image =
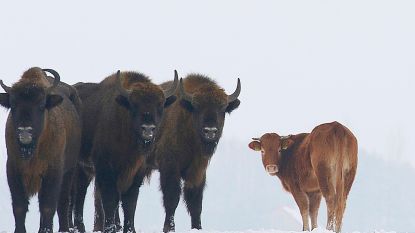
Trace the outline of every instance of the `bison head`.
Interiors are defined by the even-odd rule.
[[[263,165],[265,169],[269,175],[276,175],[279,171],[279,167],[281,158],[281,154],[283,150],[287,150],[294,142],[290,136],[282,137],[275,133],[268,133],[259,138],[251,138],[254,140],[249,144],[249,148],[256,151],[261,151]]]
[[[180,81],[179,88],[180,86],[181,103],[184,108],[192,114],[193,122],[193,126],[207,150],[208,154],[212,154],[222,134],[225,118],[225,114],[231,112],[239,106],[240,102],[238,98],[241,90],[241,84],[238,77],[236,89],[233,94],[229,95],[226,94],[223,89],[219,88],[216,84],[212,85],[207,84],[203,85],[191,94],[188,93],[184,90],[182,78]]]
[[[176,70],[175,72],[174,81],[171,87],[166,90],[163,90],[158,86],[150,82],[137,82],[133,83],[126,89],[122,84],[120,70],[117,73],[117,86],[119,94],[116,98],[116,102],[128,110],[132,120],[132,129],[137,138],[138,143],[142,142],[145,145],[150,145],[154,140],[155,136],[163,115],[164,109],[173,103],[177,99],[174,95],[178,85],[178,75]]]
[[[33,155],[36,149],[38,140],[45,126],[46,118],[46,112],[58,105],[64,100],[60,95],[52,94],[52,90],[60,83],[60,76],[56,71],[49,69],[32,68],[25,72],[20,82],[17,83],[11,87],[7,86],[0,79],[0,83],[5,92],[0,94],[0,104],[6,108],[11,109],[11,118],[16,139],[20,149],[21,158],[30,159]],[[53,85],[48,87],[43,83],[42,79],[46,77],[44,71],[51,73],[54,77]]]

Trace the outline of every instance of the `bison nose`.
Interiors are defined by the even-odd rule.
[[[274,174],[278,173],[278,167],[275,165],[267,165],[266,167],[266,171],[271,175],[276,175]]]
[[[204,127],[203,130],[204,135],[207,139],[211,140],[215,139],[218,131],[219,130],[215,127]]]
[[[143,139],[148,140],[152,140],[154,136],[154,132],[156,128],[156,126],[152,124],[144,124],[141,126],[142,130],[142,135]]]
[[[32,133],[32,127],[18,127],[17,131],[19,142],[25,145],[30,144],[31,144],[33,140]]]

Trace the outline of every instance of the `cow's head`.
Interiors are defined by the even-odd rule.
[[[251,138],[254,140],[249,144],[249,148],[256,151],[261,151],[263,165],[266,171],[271,175],[275,175],[279,172],[279,168],[281,159],[281,154],[284,150],[288,150],[294,143],[294,140],[290,136],[286,136],[282,137],[275,133],[268,133],[259,138]]]
[[[11,87],[7,86],[0,79],[0,83],[5,92],[0,94],[0,104],[6,108],[11,109],[11,116],[13,127],[18,145],[19,145],[21,157],[25,159],[30,159],[36,150],[37,144],[40,136],[46,124],[46,120],[47,112],[61,103],[63,100],[62,96],[52,93],[53,89],[57,86],[60,81],[60,76],[56,71],[49,69],[31,68],[23,74],[22,79],[17,83]],[[51,73],[54,77],[54,81],[52,86],[45,84],[46,78],[45,71]]]
[[[151,145],[154,140],[155,136],[163,115],[164,109],[172,104],[177,99],[174,95],[178,85],[178,75],[176,70],[175,72],[173,85],[166,90],[161,89],[158,85],[156,85],[149,81],[145,82],[135,82],[129,83],[128,78],[122,85],[121,74],[119,70],[117,73],[117,87],[119,94],[116,98],[117,103],[128,110],[131,117],[133,130],[139,144]]]
[[[241,84],[238,77],[236,89],[232,95],[227,95],[224,90],[215,85],[203,85],[197,90],[191,94],[186,93],[183,86],[183,81],[181,78],[179,87],[181,99],[181,103],[187,111],[191,112],[193,120],[193,126],[199,136],[206,147],[208,154],[213,152],[222,134],[223,126],[224,126],[225,114],[231,112],[239,106],[240,102],[238,98],[241,90]]]

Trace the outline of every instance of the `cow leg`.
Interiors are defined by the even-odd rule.
[[[52,233],[53,227],[53,218],[55,214],[60,192],[62,181],[63,175],[61,174],[62,170],[59,171],[55,170],[54,171],[50,171],[43,177],[40,191],[38,196],[39,202],[39,208],[41,217],[40,218],[40,222],[39,233]]]
[[[342,223],[344,212],[346,208],[346,204],[348,195],[352,186],[355,176],[356,172],[356,168],[354,168],[348,172],[346,172],[346,174],[344,178],[344,184],[340,184],[343,185],[344,185],[344,189],[342,199],[341,197],[341,202],[337,205],[338,210],[336,214],[336,232],[340,232],[341,231]]]
[[[15,174],[14,168],[10,168],[8,162],[7,167],[7,174],[8,184],[11,192],[12,204],[13,212],[15,220],[15,229],[14,233],[26,233],[25,222],[26,216],[28,209],[28,203],[29,205],[28,197],[25,192],[25,190],[20,175]]]
[[[309,201],[306,193],[298,190],[299,191],[296,191],[292,192],[294,198],[300,210],[301,215],[302,217],[303,227],[303,231],[308,231],[310,230],[309,225]]]
[[[320,205],[322,196],[321,192],[313,192],[311,193],[307,193],[307,194],[309,201],[309,214],[311,218],[311,230],[312,230],[318,227],[317,219],[318,217],[318,212]]]
[[[180,174],[173,170],[168,170],[160,169],[160,182],[161,188],[163,195],[163,202],[166,214],[164,223],[163,232],[168,232],[175,231],[174,215],[179,202],[181,191],[181,185]]]
[[[332,177],[331,174],[333,174],[331,170],[331,169],[324,165],[319,165],[317,171],[317,175],[320,188],[321,191],[326,201],[327,209],[327,222],[326,229],[333,231],[335,230],[335,213],[336,207],[335,192],[336,194],[335,186],[335,182]]]
[[[58,206],[57,210],[59,219],[59,232],[69,232],[69,216],[70,208],[69,210],[70,195],[72,187],[72,183],[74,176],[74,169],[73,169],[69,171],[64,175],[60,193]]]
[[[142,184],[144,176],[137,174],[130,188],[123,194],[122,195],[122,206],[124,213],[124,227],[123,232],[126,233],[135,233],[134,220],[135,212],[139,193],[139,189]]]
[[[203,193],[205,185],[206,177],[204,176],[202,183],[197,186],[195,186],[186,182],[185,181],[184,192],[184,200],[185,200],[188,211],[191,217],[191,228],[194,229],[202,229],[201,222],[202,203],[203,197]]]
[[[119,193],[117,189],[115,176],[109,168],[105,169],[100,168],[100,170],[97,166],[96,182],[98,190],[101,195],[104,212],[104,226],[103,233],[116,233],[115,214],[116,209],[119,204]]]

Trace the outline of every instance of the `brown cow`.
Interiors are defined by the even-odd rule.
[[[179,91],[180,101],[176,101],[170,108],[166,110],[165,117],[160,127],[160,131],[155,148],[154,154],[159,166],[160,176],[160,183],[163,196],[163,202],[166,214],[163,231],[166,232],[175,230],[174,216],[181,194],[181,180],[184,180],[184,199],[191,218],[191,228],[201,229],[201,217],[203,193],[206,179],[206,171],[210,160],[216,148],[222,134],[226,113],[230,113],[238,107],[240,103],[239,96],[241,89],[240,80],[238,79],[236,91],[232,94],[228,96],[221,87],[216,84],[216,82],[205,76],[198,74],[192,74],[180,81]],[[166,86],[171,85],[171,83],[165,83],[161,86]]]
[[[262,155],[262,161],[265,169],[270,175],[279,177],[285,190],[292,194],[301,212],[303,223],[303,231],[309,230],[309,215],[311,219],[312,230],[317,227],[317,217],[322,194],[324,196],[327,206],[327,229],[340,232],[342,224],[342,220],[347,198],[356,174],[358,145],[356,138],[349,129],[337,122],[333,122],[320,125],[313,129],[312,133],[305,133],[283,137],[275,133],[269,133],[265,134],[260,138],[254,138],[249,147],[256,151],[261,151]]]
[[[108,233],[114,233],[118,231],[116,217],[120,201],[124,214],[124,233],[135,233],[134,218],[139,189],[147,173],[151,170],[146,160],[155,143],[155,139],[166,108],[176,100],[175,92],[178,85],[178,76],[176,71],[174,82],[164,89],[153,83],[146,75],[136,72],[119,72],[108,77],[98,84],[86,83],[79,83],[75,85],[83,101],[82,116],[83,122],[82,143],[80,159],[86,166],[93,160],[95,175],[93,169],[88,172],[78,171],[77,189],[74,224],[76,229],[81,232],[85,231],[83,220],[83,207],[86,190],[94,174],[96,178],[96,188],[100,195],[105,218],[96,220],[95,229]]]
[[[25,72],[20,80],[10,88],[0,81],[1,85],[6,92],[0,94],[0,105],[11,109],[6,125],[7,167],[7,177],[12,199],[13,212],[15,219],[15,233],[26,233],[25,222],[26,214],[28,210],[29,198],[38,193],[40,215],[41,213],[39,233],[52,233],[53,217],[57,207],[59,219],[59,232],[69,232],[69,196],[71,188],[74,169],[76,165],[80,147],[81,127],[79,112],[80,100],[75,89],[68,85],[60,82],[59,74],[53,70],[34,67]],[[47,77],[45,71],[51,73],[56,79]]]

